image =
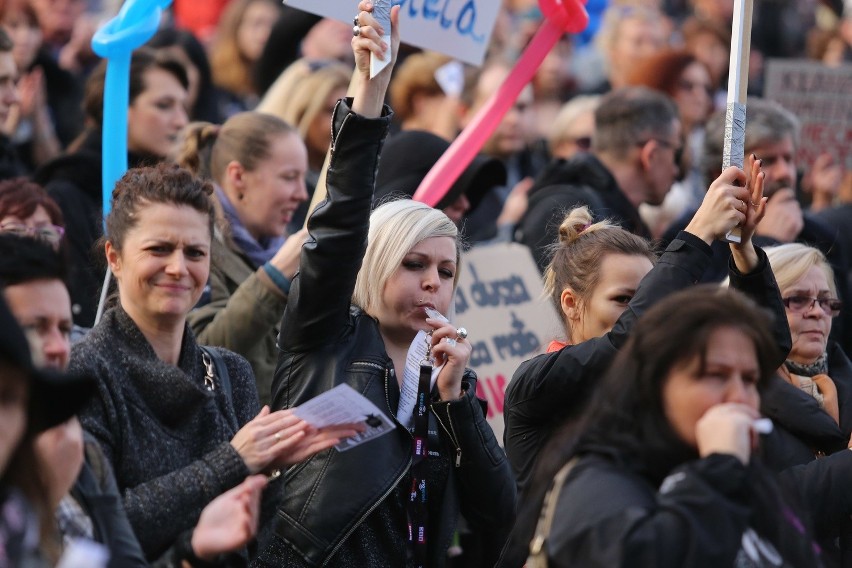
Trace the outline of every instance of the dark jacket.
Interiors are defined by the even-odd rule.
[[[560,494],[551,532],[546,545],[549,566],[556,568],[582,566],[586,568],[600,567],[709,568],[748,566],[758,568],[782,565],[769,561],[774,555],[765,545],[770,545],[786,567],[817,567],[823,565],[806,530],[807,523],[784,498],[771,474],[759,465],[744,466],[735,456],[717,454],[685,463],[674,469],[660,486],[612,454],[588,453],[581,457],[567,479]]]
[[[577,206],[587,205],[596,221],[610,219],[629,232],[647,238],[651,236],[649,229],[641,219],[637,208],[628,200],[607,168],[592,154],[582,154],[570,160],[558,159],[552,161],[539,175],[529,193],[528,209],[516,227],[515,240],[529,247],[538,266],[543,271],[549,261],[548,246],[554,243],[558,234],[558,228],[568,211]]]
[[[282,351],[273,385],[273,408],[296,406],[340,384],[349,384],[393,418],[400,392],[376,320],[356,308],[350,309],[350,299],[365,250],[378,157],[391,117],[370,121],[349,112],[347,101],[341,101],[334,112],[332,150],[327,178],[328,201],[318,207],[308,222],[311,237],[303,249],[299,273],[294,280],[289,301],[281,326],[279,345]],[[369,566],[388,566],[388,557],[382,549],[374,550],[377,541],[356,541],[367,536],[364,526],[373,526],[395,506],[394,499],[410,469],[412,437],[406,428],[398,424],[395,431],[346,452],[325,451],[288,470],[286,481],[286,495],[278,514],[279,549],[287,548],[300,566],[317,566],[325,563],[359,565],[338,550],[352,550],[372,559]],[[443,566],[460,510],[470,524],[498,534],[507,534],[514,510],[515,489],[507,463],[486,421],[481,402],[475,396],[475,377],[468,371],[463,382],[465,393],[460,400],[431,403],[430,439],[437,437],[438,444],[432,444],[449,473],[445,486],[431,488],[430,514],[436,495],[443,494],[435,525],[440,530],[429,535],[429,566]],[[382,536],[396,544],[406,542],[405,515]],[[271,566],[282,556],[261,553],[261,559]]]
[[[852,428],[852,364],[838,345],[828,342],[828,370],[837,390],[840,415],[839,425],[822,409],[814,398],[776,375],[761,396],[761,413],[773,420],[775,427],[772,433],[762,438],[761,451],[764,462],[772,469],[779,472],[803,497],[811,513],[816,535],[827,556],[836,559],[839,565],[852,567],[852,524],[849,519],[852,509],[852,493],[848,481],[852,473],[852,451],[847,450]],[[838,535],[842,542],[838,548]]]
[[[34,174],[34,181],[44,187],[62,210],[65,226],[65,239],[69,253],[69,290],[71,297],[74,323],[83,327],[93,327],[100,290],[104,280],[106,264],[103,258],[103,251],[95,251],[95,244],[103,234],[102,163],[101,130],[92,130],[87,134],[80,147],[73,153],[61,156],[47,163]],[[128,153],[128,168],[153,164],[157,159]]]
[[[635,296],[609,333],[557,351],[540,355],[521,364],[507,387],[504,410],[504,445],[521,491],[529,480],[537,457],[556,428],[563,423],[577,418],[591,395],[597,380],[601,378],[623,344],[639,317],[659,301],[673,292],[697,283],[710,261],[710,247],[702,240],[683,230],[671,243],[652,270],[642,280]],[[750,275],[741,275],[731,261],[729,269],[732,287],[740,290],[773,313],[777,324],[773,331],[781,349],[789,351],[791,340],[784,313],[784,307],[765,253],[758,247],[759,265]]]
[[[95,541],[103,544],[110,552],[108,568],[146,567],[148,564],[127,517],[117,485],[110,465],[98,443],[87,433],[85,447],[85,459],[77,479],[71,490],[71,494],[92,521]]]
[[[97,326],[80,342],[73,347],[69,371],[93,374],[98,380],[98,393],[80,415],[81,423],[99,442],[114,471],[128,517],[148,559],[158,558],[181,533],[195,525],[203,508],[218,495],[242,482],[249,472],[241,457],[229,442],[240,427],[255,417],[259,410],[255,383],[248,363],[238,355],[219,349],[229,372],[231,387],[230,398],[221,387],[209,392],[204,385],[205,371],[200,350],[189,328],[185,327],[178,366],[160,360],[140,330],[123,309],[117,307],[107,312]]]

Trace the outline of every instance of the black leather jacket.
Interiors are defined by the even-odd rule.
[[[272,387],[273,409],[296,406],[344,382],[363,394],[391,417],[395,415],[393,365],[386,352],[376,319],[349,305],[366,246],[371,202],[380,152],[390,121],[389,111],[380,119],[369,120],[350,112],[346,100],[339,102],[334,114],[332,150],[327,177],[328,200],[316,209],[308,224],[311,237],[303,248],[299,274],[294,278],[279,337],[280,356]],[[346,540],[397,486],[411,465],[411,434],[400,424],[395,431],[346,452],[326,451],[290,469],[286,474],[285,497],[278,514],[276,533],[310,565],[325,565]],[[460,511],[470,524],[493,533],[507,533],[514,515],[515,485],[506,459],[485,419],[481,401],[475,397],[475,375],[468,370],[463,381],[465,395],[457,401],[432,403],[430,431],[435,432],[442,450],[449,451],[453,465],[441,509],[440,533],[429,539],[441,545],[431,548],[430,566],[441,566],[455,528],[456,518]]]

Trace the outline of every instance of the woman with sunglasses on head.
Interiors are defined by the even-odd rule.
[[[62,214],[58,206],[42,187],[23,178],[17,178],[0,182],[0,232],[32,237],[40,239],[48,243],[57,251],[60,247],[64,234],[63,219]]]
[[[389,568],[446,565],[459,514],[476,530],[483,530],[500,543],[509,530],[515,507],[515,486],[508,466],[475,395],[476,376],[466,368],[472,350],[465,330],[454,326],[434,312],[450,313],[458,277],[460,247],[457,227],[443,212],[409,199],[387,203],[370,213],[380,152],[392,118],[383,102],[393,65],[369,80],[370,52],[397,55],[399,7],[391,8],[392,46],[384,46],[368,0],[361,1],[352,45],[358,65],[347,98],[337,103],[332,124],[333,139],[326,179],[328,197],[307,220],[310,237],[303,247],[299,273],[294,278],[279,337],[280,356],[273,384],[273,407],[293,407],[337,386],[349,385],[377,406],[393,423],[392,431],[344,452],[326,451],[286,473],[286,492],[278,512],[276,536],[256,561],[256,568],[319,566]],[[435,363],[423,365],[430,349]]]

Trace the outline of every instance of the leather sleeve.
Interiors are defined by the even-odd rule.
[[[506,428],[504,432],[504,446],[520,485],[523,485],[530,474],[537,453],[543,446],[548,433],[541,430],[556,417],[563,419],[575,416],[583,407],[597,379],[601,378],[620,348],[626,341],[638,318],[660,300],[672,293],[697,283],[712,260],[709,245],[691,234],[683,231],[672,242],[653,268],[641,282],[636,294],[611,331],[601,337],[565,347],[558,352],[543,354],[523,363],[515,373],[506,391],[504,415]]]
[[[392,114],[387,106],[380,119],[367,119],[350,111],[350,100],[339,101],[333,115],[331,155],[326,178],[327,199],[319,204],[308,220],[309,238],[302,249],[299,272],[293,279],[289,300],[280,326],[279,348],[296,353],[307,351],[340,336],[347,322],[351,297],[366,248],[370,213],[380,152],[389,127]]]
[[[476,397],[476,377],[471,373],[465,377],[466,388],[464,395],[456,401],[433,402],[432,407],[442,424],[447,424],[451,444],[458,453],[450,459],[455,466],[453,470],[457,480],[461,514],[474,527],[485,530],[490,534],[501,533],[507,536],[513,522],[516,502],[516,484],[507,460],[486,420],[482,401]]]

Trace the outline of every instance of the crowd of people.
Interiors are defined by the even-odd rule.
[[[174,1],[153,39],[133,53],[129,69],[128,170],[111,190],[109,214],[103,219],[102,173],[105,66],[89,49],[92,33],[121,3],[109,0],[2,0],[0,15],[0,567],[480,567],[563,566],[852,567],[852,311],[852,172],[843,170],[852,152],[801,162],[801,119],[762,89],[767,58],[809,58],[815,66],[852,64],[852,1],[756,1],[743,167],[724,167],[725,92],[734,0],[589,0],[590,30],[559,41],[477,155],[434,208],[411,199],[427,174],[506,78],[543,17],[535,0],[504,0],[482,67],[464,67],[456,86],[444,80],[451,58],[401,44],[400,7],[392,8],[389,30],[374,17],[372,1],[353,2],[354,21],[343,24],[267,0]],[[495,436],[470,363],[477,322],[455,325],[455,296],[466,251],[510,242],[527,247],[563,329],[514,372],[505,392],[503,440]],[[336,387],[352,389],[388,417],[389,432],[370,438],[373,418],[318,427],[299,407]],[[373,56],[389,57],[390,65],[371,78]]]

